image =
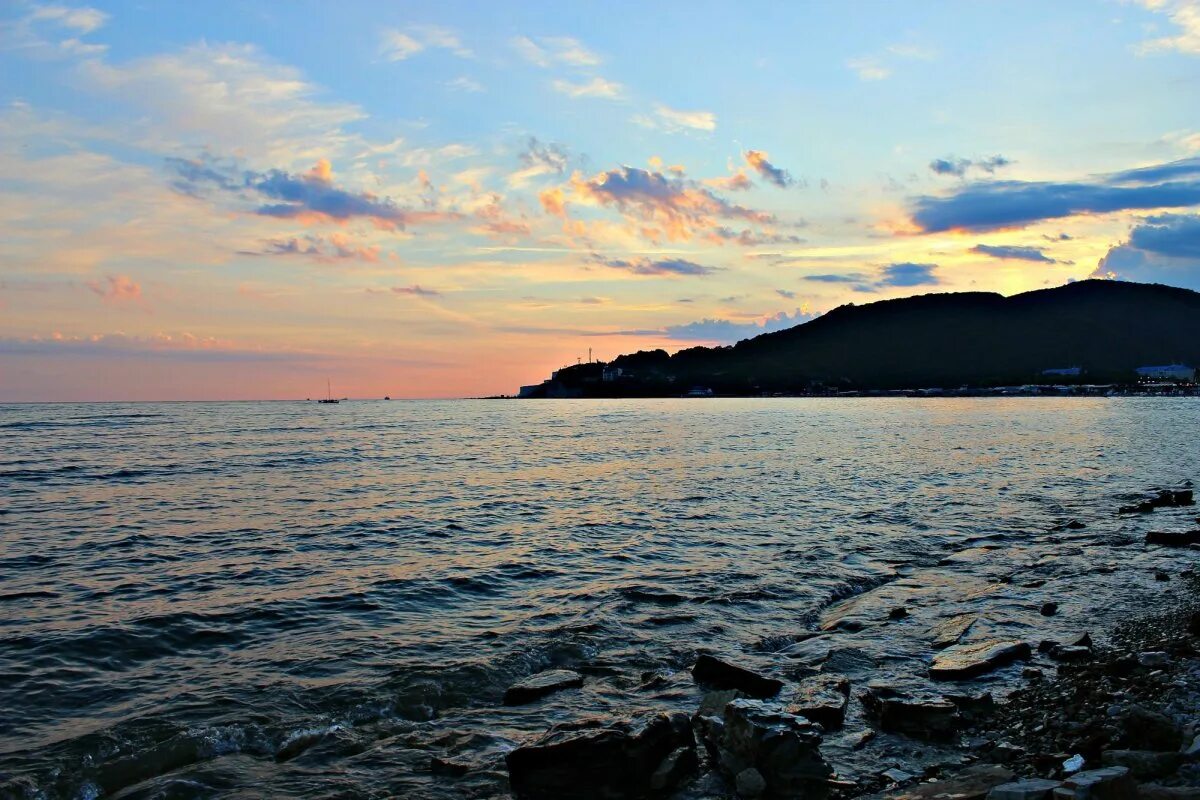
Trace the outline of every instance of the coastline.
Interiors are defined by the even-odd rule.
[[[701,653],[689,670],[643,677],[646,684],[700,687],[699,704],[560,726],[510,752],[505,759],[516,798],[543,800],[557,797],[776,798],[941,797],[1041,800],[1090,797],[1179,799],[1200,797],[1200,588],[1195,545],[1165,546],[1149,535],[1117,545],[1153,555],[1153,566],[1097,562],[1085,568],[1104,582],[1140,583],[1115,604],[1088,598],[1088,574],[1072,564],[1077,593],[1045,592],[1051,581],[1034,576],[1038,563],[1014,573],[1006,568],[980,582],[953,575],[955,565],[981,561],[986,545],[872,585],[823,609],[809,631],[760,645],[753,657]],[[936,620],[925,636],[909,637],[924,653],[909,652],[871,631],[914,622],[940,587]],[[1198,522],[1188,489],[1160,491],[1144,502],[1173,512],[1174,526]],[[1089,538],[1087,522],[1071,519],[1052,531],[1070,551]],[[1007,606],[1004,595],[1028,595],[1043,623]],[[480,765],[434,758],[434,772],[466,774]],[[1140,514],[1122,508],[1120,515],[1143,523],[1152,517],[1148,504]],[[984,595],[990,599],[978,613],[963,610]],[[544,695],[569,687],[548,680]]]

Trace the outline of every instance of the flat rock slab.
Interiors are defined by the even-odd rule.
[[[512,685],[506,691],[503,699],[505,705],[519,705],[532,702],[545,696],[564,689],[581,687],[584,681],[580,674],[569,670],[549,670],[532,675]]]
[[[798,688],[792,704],[788,706],[787,711],[817,723],[827,730],[841,727],[844,722],[849,697],[850,683],[844,676],[832,674],[822,674],[806,680]]]
[[[1138,795],[1137,786],[1126,767],[1109,767],[1102,769],[1081,772],[1069,777],[1058,787],[1053,790],[1052,797],[1056,800],[1136,800]]]
[[[945,649],[935,657],[929,671],[929,677],[936,680],[959,680],[973,678],[1015,661],[1030,658],[1031,648],[1029,643],[1011,640],[986,640],[958,645]]]
[[[977,765],[966,768],[952,778],[917,785],[897,797],[907,800],[983,800],[995,786],[1012,780],[1014,776],[1013,771],[1002,766],[994,765]]]
[[[961,639],[979,619],[978,615],[968,613],[951,617],[937,623],[930,628],[930,633],[932,640],[932,646],[936,649],[944,649],[958,643]]]
[[[736,689],[753,698],[767,698],[775,696],[783,687],[783,683],[776,679],[766,677],[708,655],[700,655],[692,670],[692,675],[697,683],[721,689]]]
[[[1061,785],[1060,781],[1038,778],[1030,778],[1023,780],[1002,784],[993,788],[987,796],[987,800],[1047,800],[1051,795],[1054,789]]]

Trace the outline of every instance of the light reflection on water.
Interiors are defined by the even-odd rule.
[[[355,745],[313,756],[338,763],[387,741],[388,768],[359,765],[355,787],[379,791],[438,791],[423,770],[439,724],[514,736],[543,729],[567,712],[562,706],[516,711],[493,709],[511,680],[554,663],[591,668],[598,677],[578,711],[621,710],[643,672],[687,666],[699,645],[738,654],[805,630],[829,599],[879,581],[896,565],[928,562],[985,537],[1018,540],[1069,517],[1110,517],[1116,496],[1197,474],[1200,404],[1184,399],[1019,399],[790,399],[545,402],[408,402],[52,405],[0,407],[0,704],[0,771],[63,767],[64,778],[50,790],[71,794],[85,781],[120,783],[96,773],[95,763],[140,753],[181,732],[230,726],[239,733],[220,747],[255,759],[253,768],[187,767],[215,785],[235,773],[287,795],[317,781],[266,758],[289,733],[322,720],[350,720]]]

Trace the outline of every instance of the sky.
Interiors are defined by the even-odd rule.
[[[961,3],[471,2],[111,2],[80,5],[0,0],[0,401],[305,398],[323,395],[328,379],[341,397],[448,397],[510,394],[567,364],[644,349],[726,344],[808,320],[843,304],[946,291],[1022,292],[1092,277],[1200,288],[1200,0],[1074,0]]]

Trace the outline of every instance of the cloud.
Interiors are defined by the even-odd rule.
[[[289,360],[304,357],[302,353],[291,351],[282,352],[248,348],[212,336],[196,335],[189,332],[161,332],[150,335],[104,334],[77,335],[57,333],[47,336],[13,337],[0,337],[0,354],[50,356],[79,356],[96,357],[106,355],[163,358],[185,361],[266,361]]]
[[[1055,264],[1060,262],[1046,255],[1042,248],[1031,246],[997,245],[978,244],[971,248],[969,252],[994,258],[1009,260],[1019,260]]]
[[[764,179],[780,188],[786,188],[794,182],[790,174],[786,171],[775,166],[768,161],[768,155],[765,151],[748,150],[744,155],[747,164],[759,173]]]
[[[860,80],[867,81],[877,81],[887,79],[891,74],[891,70],[876,59],[868,57],[861,57],[847,60],[846,66],[857,74]]]
[[[544,68],[556,65],[564,65],[574,67],[582,67],[595,66],[601,64],[601,59],[577,39],[570,37],[547,37],[535,39],[522,36],[511,39],[511,44],[518,53],[529,62]]]
[[[364,118],[364,112],[357,105],[319,100],[323,90],[305,80],[299,70],[269,61],[254,46],[198,44],[174,53],[145,57],[114,65],[95,58],[80,65],[79,71],[87,89],[104,95],[102,100],[128,121],[119,132],[123,142],[159,152],[177,152],[184,148],[203,148],[212,152],[236,152],[247,160],[293,168],[330,155],[332,148],[362,144],[345,131],[345,126]]]
[[[881,276],[877,283],[878,287],[911,287],[940,284],[941,281],[933,272],[937,265],[925,263],[901,262],[887,265],[881,270]]]
[[[1165,51],[1174,51],[1187,54],[1200,54],[1200,3],[1195,0],[1139,0],[1140,4],[1149,10],[1167,15],[1173,24],[1180,30],[1176,35],[1157,38],[1143,42],[1137,49],[1142,54]]]
[[[1178,161],[1111,174],[1077,182],[996,181],[971,183],[946,195],[917,197],[910,201],[913,222],[924,232],[955,230],[986,231],[1022,227],[1039,221],[1088,214],[1184,207],[1200,204],[1200,158],[1190,158]]]
[[[356,260],[372,263],[378,262],[381,255],[381,248],[377,245],[366,246],[354,243],[343,233],[335,232],[328,236],[311,234],[300,237],[281,238],[264,240],[262,248],[254,251],[246,250],[237,251],[239,255],[258,256],[304,256],[320,262],[330,262],[338,260]]]
[[[824,283],[831,283],[838,284],[842,283],[851,284],[866,283],[871,280],[870,276],[860,273],[846,273],[844,274],[819,274],[804,276],[801,280]]]
[[[686,111],[674,109],[660,103],[655,105],[653,109],[653,116],[638,115],[633,118],[634,122],[644,127],[663,130],[667,132],[678,132],[686,130],[694,130],[710,132],[715,130],[717,122],[715,114],[706,110]]]
[[[781,311],[760,321],[740,322],[727,319],[716,319],[710,318],[679,325],[667,326],[664,330],[667,336],[672,339],[690,341],[706,341],[724,344],[730,344],[765,333],[783,330],[814,319],[818,315],[798,308],[791,314]]]
[[[754,188],[753,182],[749,179],[744,170],[739,169],[731,175],[716,178],[706,179],[702,182],[706,185],[724,191],[744,191]]]
[[[805,239],[797,235],[755,230],[745,228],[739,231],[726,226],[716,226],[705,234],[706,238],[717,243],[732,243],[746,247],[753,247],[771,244],[799,244],[804,243]]]
[[[480,93],[485,91],[485,87],[474,79],[466,76],[461,76],[449,81],[444,85],[451,90],[472,93]]]
[[[631,260],[619,259],[603,259],[595,259],[606,266],[627,271],[635,275],[676,277],[681,276],[702,276],[714,273],[718,269],[679,258],[657,259],[640,258]]]
[[[107,301],[133,301],[140,300],[142,296],[141,286],[128,276],[122,275],[109,275],[102,281],[89,281],[86,285],[93,292]]]
[[[323,160],[307,173],[295,174],[276,169],[265,172],[244,171],[239,176],[209,157],[196,159],[167,158],[167,166],[177,175],[173,185],[191,195],[199,197],[208,185],[224,191],[257,199],[260,203],[255,210],[256,215],[304,221],[341,222],[357,218],[369,220],[379,227],[390,230],[403,229],[409,222],[450,218],[458,215],[402,208],[389,198],[381,198],[369,192],[357,192],[337,187],[333,182],[331,165]]]
[[[420,297],[437,297],[441,296],[441,292],[414,284],[414,285],[399,287],[392,287],[391,292],[401,295]]]
[[[598,77],[594,77],[590,80],[582,83],[575,83],[565,80],[556,80],[552,82],[553,88],[558,92],[573,98],[597,98],[616,99],[622,96],[624,89],[621,84]]]
[[[695,182],[679,176],[667,176],[662,173],[628,166],[624,166],[595,175],[586,181],[577,174],[571,180],[572,200],[586,204],[612,207],[643,222],[653,223],[661,227],[647,233],[660,232],[671,240],[685,240],[706,229],[716,229],[720,219],[739,219],[758,224],[769,224],[775,221],[772,215],[732,203]]]
[[[76,57],[95,57],[107,52],[107,46],[84,42],[79,37],[95,32],[107,22],[108,14],[93,8],[51,4],[47,5],[31,5],[28,13],[13,20],[0,22],[0,50],[24,50],[43,58]]]
[[[511,186],[518,187],[525,185],[529,180],[546,175],[563,175],[569,164],[569,153],[564,146],[554,143],[543,143],[535,137],[529,137],[525,149],[517,156],[523,167],[509,176],[508,181]]]
[[[430,25],[410,26],[405,32],[395,29],[384,29],[381,34],[380,54],[385,59],[393,62],[405,60],[428,49],[443,49],[463,58],[473,57],[472,51],[463,45],[457,34],[446,28]]]
[[[973,168],[991,175],[998,169],[1010,165],[1011,161],[1003,156],[996,155],[989,158],[978,160],[973,160],[958,158],[952,156],[932,160],[929,165],[931,171],[939,175],[949,175],[962,178]]]
[[[780,296],[786,299],[795,299],[796,293],[792,291],[783,289],[775,289],[775,292]]]
[[[1140,250],[1171,257],[1200,259],[1200,215],[1165,214],[1146,218],[1131,231],[1129,245]]]

